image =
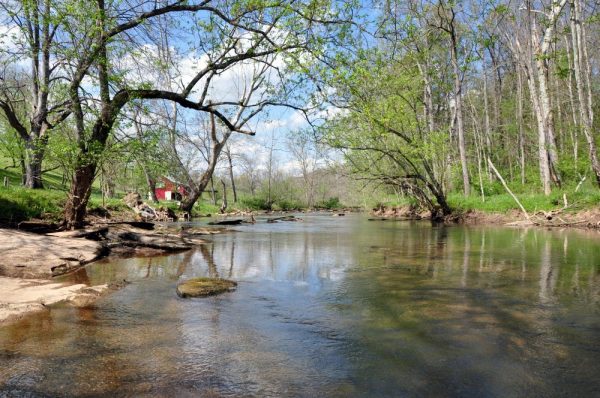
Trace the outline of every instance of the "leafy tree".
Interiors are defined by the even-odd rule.
[[[358,177],[401,188],[419,200],[422,205],[431,210],[433,214],[445,215],[451,212],[441,184],[433,169],[433,165],[439,156],[445,152],[444,148],[448,143],[448,137],[444,132],[428,131],[423,109],[423,79],[412,53],[406,53],[402,58],[391,64],[377,54],[372,54],[347,72],[339,74],[338,87],[345,90],[344,104],[348,112],[325,125],[325,140],[334,147],[342,149],[350,166]]]

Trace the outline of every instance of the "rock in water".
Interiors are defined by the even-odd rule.
[[[219,278],[213,278],[202,277],[190,279],[179,284],[176,289],[178,296],[183,298],[192,297],[202,297],[214,295],[235,290],[237,286],[237,283],[233,281]]]

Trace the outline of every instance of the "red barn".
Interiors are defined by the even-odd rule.
[[[160,182],[157,182],[155,192],[156,196],[158,200],[181,200],[189,194],[189,191],[186,186],[180,183],[173,181],[166,177],[162,177]]]

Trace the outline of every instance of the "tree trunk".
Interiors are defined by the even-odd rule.
[[[572,120],[573,122],[573,127],[575,127],[579,125],[577,114],[575,107],[575,103],[573,91],[573,63],[571,57],[571,49],[568,41],[565,36],[565,45],[568,63],[570,72],[568,77],[567,84],[568,94]],[[574,163],[577,164],[578,158],[578,133],[576,128],[572,128],[570,129],[571,141],[573,147],[573,151]]]
[[[160,202],[159,201],[156,195],[156,181],[153,177],[152,179],[146,172],[146,178],[151,200],[154,203],[158,204]]]
[[[596,145],[592,130],[593,112],[592,104],[588,101],[590,96],[586,96],[582,65],[586,63],[584,48],[585,44],[582,31],[579,0],[575,0],[571,2],[571,31],[573,46],[573,56],[574,72],[581,118],[583,130],[588,147],[588,151],[591,163],[591,167],[596,177],[596,183],[600,188],[600,163],[598,158]]]
[[[237,195],[235,182],[234,177],[232,159],[231,153],[228,149],[226,153],[228,159],[229,167],[229,173],[231,185],[232,186],[233,200],[234,203],[237,203]]]
[[[483,88],[484,110],[484,121],[485,143],[485,150],[482,151],[484,156],[492,156],[491,132],[491,128],[489,106],[489,100],[487,78],[487,65],[484,57],[483,62]],[[489,168],[485,165],[488,175],[489,182],[493,180],[493,174],[489,170]]]
[[[456,130],[458,137],[459,153],[461,165],[463,181],[463,192],[465,196],[470,196],[470,182],[467,161],[462,109],[462,85],[460,73],[460,68],[458,62],[458,39],[456,36],[455,28],[452,24],[450,33],[451,39],[451,56],[454,78],[454,97],[456,113]]]
[[[437,190],[433,190],[432,193],[440,207],[443,216],[447,216],[451,214],[452,214],[452,210],[448,203],[447,202],[445,195]]]
[[[223,148],[231,132],[225,134],[221,141],[217,140],[216,126],[214,114],[210,114],[211,125],[210,138],[212,143],[212,147],[207,170],[203,173],[198,182],[192,187],[192,191],[188,197],[181,202],[180,209],[191,214],[194,205],[209,184],[211,184],[213,195],[213,202],[216,206],[216,198],[214,193],[213,176],[214,172]]]
[[[540,102],[541,112],[542,110],[543,127],[546,138],[547,151],[549,160],[550,176],[553,181],[557,186],[561,186],[561,179],[557,169],[558,159],[558,155],[556,145],[556,140],[554,130],[554,124],[553,111],[550,102],[550,96],[548,88],[548,65],[546,60],[539,56],[536,62],[538,75]]]
[[[227,208],[228,207],[226,189],[226,185],[224,181],[222,180],[220,180],[220,181],[222,185],[223,192],[222,199],[222,203],[220,209],[220,213],[223,214]]]
[[[558,156],[556,150],[556,143],[554,133],[553,119],[548,90],[548,62],[547,58],[550,46],[554,40],[556,22],[565,5],[567,0],[561,0],[552,4],[550,12],[547,17],[541,43],[539,41],[539,34],[536,17],[531,17],[532,12],[530,3],[528,3],[530,22],[530,42],[533,49],[530,59],[534,60],[535,67],[537,74],[537,87],[531,94],[535,106],[538,122],[540,166],[545,195],[551,194],[550,179],[560,186],[561,182],[557,170]],[[528,79],[533,79],[533,86],[535,86],[534,76],[528,76]],[[530,92],[532,87],[530,84]]]
[[[36,143],[37,140],[33,139],[28,141],[26,144],[25,167],[25,187],[32,189],[43,189],[42,173],[43,149],[39,147]]]
[[[150,200],[154,203],[158,205],[159,201],[156,195],[156,179],[153,178],[150,174],[147,168],[140,162],[139,161],[140,167],[141,167],[145,177],[148,188],[148,191],[150,195]]]
[[[549,195],[551,192],[551,186],[550,169],[548,153],[546,145],[546,137],[544,125],[544,120],[540,106],[534,78],[526,68],[527,74],[527,78],[531,100],[536,118],[538,130],[538,157],[539,161],[540,177],[545,195]]]
[[[217,201],[216,198],[216,194],[214,186],[214,182],[212,178],[212,177],[210,178],[211,194],[212,204],[216,206]]]
[[[21,152],[20,156],[19,161],[21,172],[21,185],[24,186],[26,185],[27,168],[24,155]]]
[[[64,226],[68,229],[77,229],[83,227],[86,213],[86,208],[91,192],[92,185],[95,177],[96,164],[85,164],[87,165],[80,166],[76,169],[72,179],[69,195],[65,209],[64,218]]]
[[[518,130],[519,152],[519,157],[521,173],[521,184],[525,186],[525,157],[524,132],[523,105],[523,89],[522,74],[520,68],[517,66],[516,70],[517,74],[517,118]]]

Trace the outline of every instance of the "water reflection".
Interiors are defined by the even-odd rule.
[[[95,284],[126,280],[132,283],[86,310],[60,306],[0,330],[0,395],[83,395],[332,396],[519,396],[593,395],[599,391],[600,314],[599,235],[578,232],[432,226],[422,223],[374,223],[359,217],[332,218],[307,216],[304,223],[257,224],[240,228],[242,232],[214,237],[214,243],[177,255],[100,262],[70,277],[75,281]],[[237,292],[207,299],[182,300],[175,295],[175,286],[181,280],[196,276],[228,277],[240,282]]]

